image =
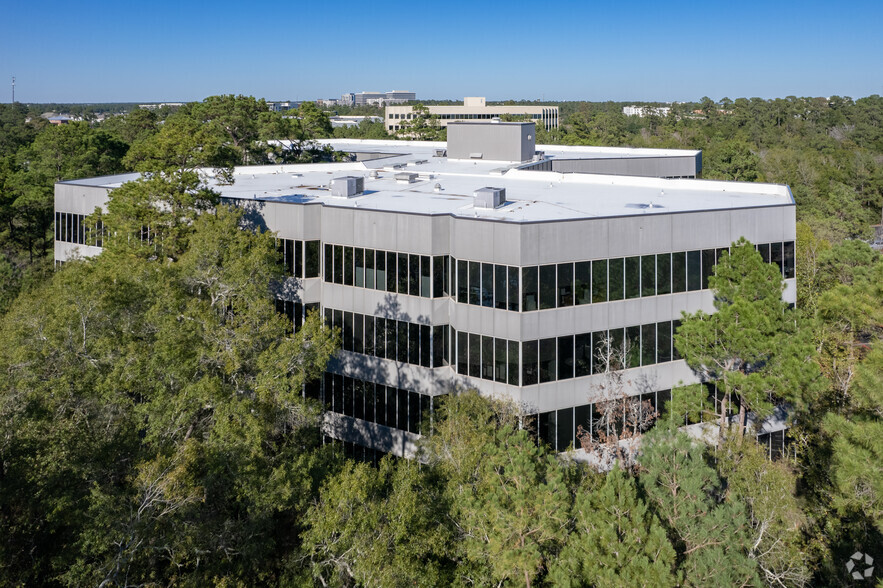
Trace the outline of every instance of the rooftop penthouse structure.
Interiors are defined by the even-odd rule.
[[[561,452],[574,444],[578,424],[591,431],[606,367],[597,354],[606,341],[628,350],[624,379],[628,392],[661,407],[675,385],[697,381],[689,368],[677,355],[671,340],[683,311],[714,310],[707,280],[722,252],[742,236],[756,244],[766,260],[781,267],[787,301],[796,301],[794,270],[795,204],[788,186],[689,179],[701,171],[701,153],[692,151],[536,146],[534,123],[452,123],[447,142],[327,140],[334,149],[352,154],[352,162],[235,168],[233,185],[214,185],[226,203],[247,207],[265,228],[277,233],[288,278],[277,290],[277,306],[298,328],[311,308],[343,332],[343,348],[329,366],[323,380],[303,392],[324,401],[326,435],[345,442],[360,456],[379,451],[410,456],[438,397],[456,389],[475,388],[485,395],[512,399],[534,420],[539,437]],[[97,241],[88,242],[82,219],[107,201],[109,193],[137,173],[57,183],[55,260],[100,253]]]

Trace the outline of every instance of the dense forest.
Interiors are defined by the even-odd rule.
[[[276,310],[268,286],[283,278],[273,235],[253,227],[241,211],[221,205],[197,170],[207,168],[224,181],[234,165],[328,160],[342,157],[314,141],[328,136],[386,137],[380,122],[332,130],[327,114],[308,102],[290,116],[269,112],[263,101],[241,96],[215,96],[173,110],[136,109],[101,121],[51,125],[36,113],[44,108],[0,104],[0,527],[0,586],[200,586],[307,585],[332,586],[756,586],[883,585],[883,575],[861,576],[872,558],[883,562],[883,258],[868,245],[883,208],[883,97],[706,100],[673,105],[669,116],[624,117],[621,103],[563,103],[561,129],[538,133],[538,142],[703,149],[703,178],[788,183],[797,200],[797,306],[783,304],[781,274],[745,242],[736,242],[710,278],[717,313],[685,315],[674,342],[688,365],[717,383],[715,403],[703,385],[678,388],[665,406],[640,408],[656,422],[631,420],[633,401],[613,394],[601,411],[613,423],[606,438],[585,440],[585,447],[614,458],[596,469],[546,448],[514,405],[458,390],[445,396],[422,442],[420,459],[361,463],[321,437],[321,407],[302,394],[339,346],[340,334],[312,315],[296,333]],[[142,171],[143,178],[115,190],[101,220],[107,234],[101,256],[52,267],[54,182],[123,171]],[[750,423],[783,403],[790,407],[787,452],[776,461],[745,432]],[[703,422],[717,433],[709,443],[689,438],[679,425]],[[614,391],[621,375],[613,362],[605,386]],[[137,239],[142,226],[153,226],[157,240]],[[637,451],[625,451],[620,441],[639,438]]]

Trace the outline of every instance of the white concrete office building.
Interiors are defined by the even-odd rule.
[[[487,106],[485,97],[465,97],[463,105],[427,105],[430,114],[437,116],[441,127],[446,127],[452,122],[489,120],[509,115],[525,120],[531,120],[547,130],[559,127],[558,107],[542,105],[497,105]],[[413,106],[386,106],[385,115],[387,131],[392,134],[401,129],[404,121],[414,119]]]
[[[328,142],[336,149],[356,154],[355,162],[236,168],[234,185],[215,187],[226,201],[248,207],[278,239],[288,277],[276,305],[299,327],[308,309],[315,308],[343,332],[343,349],[330,366],[323,382],[304,392],[325,401],[327,435],[345,441],[364,455],[362,447],[409,456],[437,397],[461,387],[518,401],[526,415],[535,415],[538,435],[560,451],[575,443],[576,426],[591,429],[603,368],[594,354],[603,340],[629,344],[627,389],[661,408],[673,386],[695,380],[691,370],[677,356],[671,340],[682,311],[714,310],[707,280],[720,253],[742,236],[757,244],[764,258],[782,268],[787,302],[796,299],[794,272],[795,206],[788,186],[656,177],[697,175],[702,162],[699,152],[534,146],[534,123],[461,123],[447,143],[338,140]],[[83,217],[106,202],[109,191],[138,175],[123,175],[57,183],[55,260],[99,253],[98,230],[82,228]],[[643,176],[541,170],[536,164],[581,159],[621,174],[624,159],[645,170],[647,159],[656,160],[654,172]]]

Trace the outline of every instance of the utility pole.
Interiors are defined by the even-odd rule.
[[[12,103],[14,106],[15,102],[15,76],[12,76]]]

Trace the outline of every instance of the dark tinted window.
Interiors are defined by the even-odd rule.
[[[607,260],[596,260],[592,262],[592,301],[596,303],[607,301]]]
[[[481,337],[476,334],[469,334],[469,376],[479,378],[481,377],[480,373],[481,351]]]
[[[351,247],[344,247],[344,284],[350,286],[354,285],[354,267],[353,260],[354,262],[353,248]]]
[[[494,303],[494,268],[493,264],[481,263],[481,285],[480,289],[481,305],[488,307],[493,307]]]
[[[468,297],[468,262],[461,260],[457,260],[457,301],[464,304],[469,302]]]
[[[672,292],[677,293],[686,291],[687,277],[687,256],[686,252],[678,252],[672,254]]]
[[[656,296],[656,278],[655,255],[648,255],[641,258],[641,296]]]
[[[591,374],[591,361],[592,357],[591,336],[589,333],[576,335],[575,340],[575,376],[578,377],[586,376]]]
[[[498,265],[494,267],[494,307],[498,309],[507,310],[507,267],[505,266]]]
[[[481,281],[480,268],[481,264],[477,262],[469,262],[469,304],[476,305],[481,305]]]
[[[651,365],[656,363],[656,324],[650,324],[641,326],[641,365]]]
[[[516,386],[519,385],[519,345],[517,341],[508,341],[508,384]]]
[[[671,293],[671,254],[669,253],[656,255],[656,278],[657,295],[662,295]]]
[[[540,293],[539,305],[540,309],[550,309],[556,307],[556,265],[545,265],[539,267],[539,295]]]
[[[572,378],[574,375],[574,336],[558,337],[558,379],[560,380]]]
[[[494,364],[494,380],[505,384],[507,380],[507,341],[503,339],[494,339],[494,355],[495,359]]]
[[[537,310],[538,306],[538,268],[534,266],[522,268],[522,311],[530,311]]]
[[[522,385],[524,386],[536,384],[538,381],[538,341],[526,341],[522,343]]]
[[[574,292],[575,304],[579,305],[591,303],[591,262],[578,262],[575,264],[574,287]]]
[[[513,311],[519,311],[519,268],[515,267],[508,267],[508,310]]]
[[[701,289],[701,255],[700,251],[689,251],[687,254],[687,284],[688,290],[693,291]]]
[[[540,355],[539,359],[540,373],[540,383],[555,381],[557,373],[557,347],[555,338],[549,338],[540,340]]]
[[[558,294],[558,298],[557,302],[559,307],[573,306],[574,302],[573,294],[574,288],[573,263],[565,263],[563,264],[558,264],[557,286]]]
[[[639,297],[641,292],[640,283],[641,272],[640,269],[640,257],[630,257],[625,259],[625,298],[635,298]]]
[[[608,279],[608,299],[612,301],[624,299],[624,267],[625,261],[622,257],[608,260],[608,266],[609,270]]]
[[[483,379],[494,380],[494,340],[492,337],[482,336],[482,341],[481,376]]]

